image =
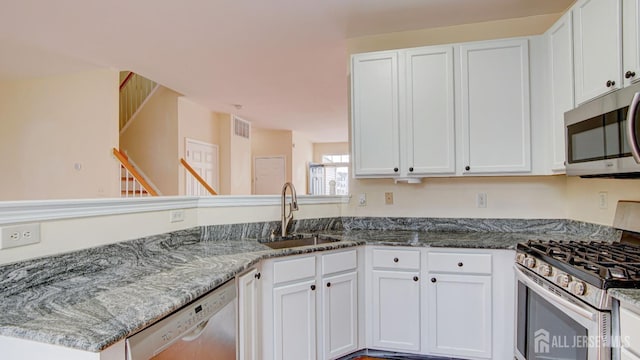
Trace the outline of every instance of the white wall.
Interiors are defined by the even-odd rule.
[[[309,138],[305,134],[294,131],[292,134],[292,181],[297,191],[297,194],[308,194],[308,165],[313,159],[313,144]]]

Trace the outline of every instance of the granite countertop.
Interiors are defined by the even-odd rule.
[[[619,300],[623,303],[629,304],[639,309],[640,309],[640,289],[613,288],[608,290],[609,295]]]
[[[514,249],[517,243],[533,238],[545,240],[585,240],[584,231],[550,231],[546,234],[511,231],[504,232],[496,231],[468,232],[461,228],[432,232],[419,229],[400,230],[389,225],[380,230],[349,228],[329,224],[319,231],[316,223],[303,222],[293,231],[318,233],[336,237],[342,241],[313,246],[273,250],[259,242],[257,238],[267,238],[274,226],[273,222],[200,227],[49,257],[0,266],[0,335],[28,339],[93,352],[98,352],[159,320],[243,272],[262,259],[356,246],[365,244],[382,245],[503,249]],[[604,231],[603,239],[614,238],[617,233]]]

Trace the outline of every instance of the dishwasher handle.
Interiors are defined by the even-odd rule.
[[[205,330],[210,320],[206,320],[197,325],[192,331],[188,333],[181,339],[188,342],[195,340],[200,337]]]

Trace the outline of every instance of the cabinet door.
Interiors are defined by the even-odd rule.
[[[640,14],[640,0],[624,0],[622,3],[622,11],[623,17],[622,21],[623,31],[623,68],[624,82],[625,86],[640,80],[640,46],[638,42],[640,39],[640,28],[639,24]]]
[[[258,345],[259,334],[258,329],[260,328],[258,320],[259,317],[258,312],[258,272],[255,268],[238,278],[238,332],[239,336],[238,343],[238,355],[240,360],[259,360]]]
[[[428,311],[429,353],[451,356],[491,358],[492,354],[492,334],[491,276],[463,275],[458,275],[435,273],[429,273],[429,284],[427,305]]]
[[[622,86],[621,58],[622,54],[621,43],[621,0],[581,0],[572,9],[574,26],[575,78],[575,94],[577,103],[583,103]]]
[[[311,280],[273,288],[273,318],[274,330],[273,339],[274,359],[283,360],[316,359],[316,301],[315,280]]]
[[[354,158],[354,176],[395,175],[399,173],[400,162],[399,147],[399,82],[398,56],[397,52],[383,52],[370,54],[354,55],[352,59],[352,142]]]
[[[378,349],[409,351],[420,351],[420,288],[418,278],[418,272],[372,271],[373,281],[373,314],[372,318],[373,334],[373,346]]]
[[[460,46],[461,66],[461,105],[463,153],[463,174],[527,172],[531,172],[531,152],[528,41],[524,39],[486,42]]]
[[[550,81],[551,87],[549,93],[551,104],[552,115],[550,119],[551,123],[551,148],[552,152],[551,157],[551,170],[556,171],[564,171],[565,167],[564,163],[566,159],[564,113],[574,108],[573,51],[572,52],[573,36],[573,32],[571,12],[568,12],[558,20],[547,33],[547,37],[549,49],[550,65]]]
[[[400,137],[405,140],[402,148],[406,150],[406,165],[402,170],[404,175],[455,174],[454,107],[453,56],[453,47],[429,47],[405,51],[406,73],[406,121],[403,128],[405,136]]]
[[[357,318],[357,304],[358,300],[357,295],[357,272],[352,272],[345,274],[328,277],[323,280],[323,298],[322,302],[324,338],[323,336],[324,348],[324,359],[335,359],[353,352],[358,349],[357,330],[358,325]]]

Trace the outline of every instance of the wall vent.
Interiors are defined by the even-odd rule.
[[[233,116],[234,128],[234,135],[238,136],[243,138],[250,139],[251,127],[251,123],[235,116]]]

